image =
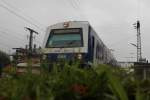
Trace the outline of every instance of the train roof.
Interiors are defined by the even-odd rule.
[[[84,24],[88,25],[86,24],[90,25],[91,24],[87,21],[63,21],[65,22],[60,22],[53,24],[47,27],[49,27],[53,26],[67,22],[72,23],[79,23]]]

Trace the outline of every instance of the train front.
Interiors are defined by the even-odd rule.
[[[65,23],[60,23],[53,25],[49,27],[48,26],[47,32],[45,36],[43,47],[43,52],[45,56],[45,60],[46,58],[50,63],[55,62],[64,61],[64,60],[69,62],[73,62],[77,60],[83,63],[86,63],[88,60],[88,55],[87,57],[88,49],[88,26],[87,22],[63,22]]]

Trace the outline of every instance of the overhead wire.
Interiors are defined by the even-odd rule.
[[[1,4],[0,3],[0,7],[1,7],[13,14],[18,17],[27,22],[40,29],[40,26],[39,26],[34,23],[32,23],[34,22],[28,19],[29,17],[27,18],[23,16],[17,12],[13,10],[14,9],[18,11],[20,11],[8,3],[4,0],[2,0],[5,5]],[[79,11],[81,10],[77,9],[80,7],[75,3],[73,2],[75,1],[69,1],[73,8]],[[41,44],[41,41],[36,40],[37,42]],[[33,20],[31,17],[30,18],[31,19]],[[11,7],[12,9],[10,9]],[[6,5],[8,6],[5,6]],[[81,17],[81,16],[80,15],[80,17]]]
[[[18,37],[16,36],[18,35],[12,35],[11,34],[1,29],[0,30],[0,36],[1,40],[4,39],[5,40],[9,40],[7,43],[5,42],[2,43],[7,45],[5,46],[11,46],[6,44],[12,42],[11,41],[12,39],[13,41],[13,43],[16,44],[20,43],[26,45],[24,44],[28,41],[23,40],[25,41],[21,40],[24,38]],[[40,45],[40,43],[37,39],[36,42],[38,42]],[[10,34],[11,36],[10,38]],[[11,31],[11,33],[12,33],[12,32]],[[17,39],[16,40],[16,38],[17,38]],[[10,41],[10,42],[9,42],[9,41]]]
[[[0,34],[1,38],[2,36],[6,38],[10,38],[8,39],[11,40],[18,41],[15,43],[21,43],[25,44],[27,41],[24,35],[20,33],[21,34],[11,31],[10,30],[5,28],[5,29],[0,26]],[[19,35],[14,35],[11,33],[15,33]],[[20,35],[21,35],[21,36],[20,37]]]
[[[70,6],[77,12],[78,12],[76,7],[71,0],[65,0],[69,2],[67,3],[70,3]],[[79,14],[78,17],[80,17],[82,16],[78,13]]]
[[[9,33],[9,35],[12,35],[20,39],[23,39],[24,36],[26,35],[20,32],[16,32],[17,30],[16,31],[11,30],[5,27],[5,28],[1,26],[0,26],[0,30],[1,30],[7,33]],[[17,35],[13,35],[13,33],[17,34]],[[19,31],[19,30],[18,30]]]
[[[12,41],[11,41],[12,39],[14,44],[18,44],[18,41],[20,43],[24,43],[20,38],[21,41],[18,40],[20,39],[11,38],[9,35],[9,37],[3,34],[0,34],[1,41],[3,39],[5,39],[5,41],[8,40],[7,43],[10,42],[12,43]],[[2,31],[0,31],[2,33],[8,34],[6,32]]]
[[[20,14],[16,12],[11,9],[10,8],[16,9],[15,8],[3,0],[2,0],[7,6],[11,7],[9,8],[1,4],[0,3],[0,7],[4,8],[5,9],[11,13],[15,15],[25,21],[31,24],[39,29],[43,31],[45,29],[43,29],[39,26],[35,24],[31,21]],[[37,41],[37,42],[41,44],[41,41]],[[31,17],[30,16],[30,18],[31,18]],[[32,20],[33,20],[33,19],[32,18]]]
[[[66,0],[70,3],[71,7],[73,7],[74,10],[79,14],[78,17],[82,18],[83,16],[80,11],[79,6],[72,0]]]
[[[22,19],[27,22],[38,28],[41,28],[29,20],[25,18],[22,16],[21,16],[12,10],[5,6],[1,4],[0,3],[0,7],[4,8],[5,9],[11,13]]]
[[[14,40],[14,41],[17,41],[16,43],[18,43],[18,41],[21,41],[19,43],[22,42],[22,43],[28,42],[25,39],[24,37],[23,34],[19,34],[18,32],[17,34],[19,34],[19,35],[13,35],[12,33],[16,33],[16,32],[13,32],[7,29],[4,29],[2,27],[0,27],[0,35],[2,37],[8,38],[9,40]],[[38,40],[36,42],[38,42],[40,44],[40,42]],[[22,35],[21,37],[20,35]],[[10,37],[12,37],[11,39]],[[22,40],[24,40],[23,42]],[[17,40],[19,40],[17,41]],[[6,32],[7,31],[7,32]],[[4,33],[4,34],[3,34]]]
[[[88,20],[83,11],[81,8],[80,4],[81,4],[79,0],[73,0],[73,1],[77,7],[78,7],[80,12],[85,19]]]
[[[34,19],[34,18],[27,15],[23,13],[21,14],[22,11],[19,9],[11,5],[10,3],[6,2],[6,0],[2,0],[4,4],[5,4],[9,7],[17,11],[18,14],[24,17],[31,20],[33,22],[37,23],[38,25],[39,26],[43,29],[39,29],[43,32],[44,31],[45,33],[45,28],[46,26],[42,24],[38,21]],[[40,45],[42,42],[43,41],[36,40]],[[18,12],[19,12],[20,13],[18,13]]]
[[[41,27],[33,23],[33,21],[31,21],[23,16],[25,17],[18,13],[13,10],[12,9],[16,9],[15,7],[12,6],[3,0],[2,0],[4,4],[5,3],[6,5],[9,6],[10,8],[7,7],[1,4],[0,4],[0,7],[4,8],[5,9],[11,13],[22,19],[23,20],[33,25],[33,26],[37,27],[38,29],[41,29],[43,31],[44,29],[39,28]],[[36,41],[41,44],[41,41]],[[10,8],[12,8],[11,10]],[[31,17],[30,18],[31,19]],[[33,18],[32,19],[33,20]],[[17,9],[18,10],[18,9]],[[29,18],[29,17],[28,17]],[[39,22],[38,22],[39,23]]]
[[[134,35],[121,39],[118,41],[110,45],[112,48],[112,46],[116,46],[122,43],[123,41],[124,43],[124,40],[128,41],[137,35]]]
[[[7,37],[10,36],[14,37],[14,38],[22,41],[22,39],[26,40],[25,39],[27,40],[26,36],[24,35],[26,34],[20,34],[22,33],[15,32],[9,29],[4,28],[0,26],[0,31],[4,33],[6,33]],[[11,33],[14,33],[18,35],[14,35]],[[40,43],[38,40],[36,41],[39,43]],[[25,37],[25,38],[24,39],[24,37]]]
[[[24,36],[23,34],[20,34],[16,32],[10,31],[6,29],[4,29],[0,27],[0,30],[6,33],[7,35],[8,33],[7,37],[8,36],[10,35],[19,39],[22,40]],[[13,35],[13,33],[17,34],[19,35]]]
[[[1,0],[4,4],[8,6],[8,7],[17,11],[17,15],[18,14],[21,16],[26,18],[24,19],[31,19],[29,20],[38,24],[38,27],[42,28],[41,27],[46,27],[38,21],[33,18],[32,17],[27,15],[23,13],[22,12],[21,10],[11,5],[10,3],[6,2],[6,0]],[[19,12],[20,13],[18,13],[18,12]],[[21,15],[21,13],[22,13],[22,14]],[[32,24],[32,23],[31,22],[31,24]],[[42,30],[43,30],[44,29],[42,29]]]

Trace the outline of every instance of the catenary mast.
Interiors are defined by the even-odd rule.
[[[140,21],[138,20],[136,24],[138,25],[136,25],[137,33],[137,62],[141,62],[139,61],[142,60],[142,56],[141,47],[141,38],[140,25]]]

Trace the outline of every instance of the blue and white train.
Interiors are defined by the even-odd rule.
[[[44,40],[43,47],[43,52],[47,59],[51,62],[56,62],[60,60],[58,59],[64,59],[68,61],[73,61],[77,59],[83,61],[81,62],[88,65],[91,64],[95,64],[93,65],[102,64],[108,64],[115,65],[116,63],[116,61],[110,50],[106,46],[99,37],[98,35],[87,21],[70,21],[68,22],[58,23],[54,25],[48,27],[47,30]]]

